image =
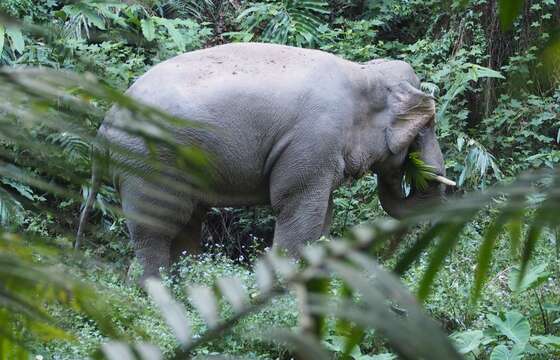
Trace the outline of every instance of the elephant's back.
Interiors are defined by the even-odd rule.
[[[177,115],[199,115],[201,121],[209,121],[203,114],[182,114],[176,105],[187,102],[196,107],[195,112],[205,108],[218,113],[222,104],[226,104],[230,109],[229,102],[234,102],[247,110],[264,102],[269,105],[276,101],[278,105],[285,105],[284,112],[294,107],[285,102],[315,93],[328,93],[329,84],[338,84],[345,81],[347,73],[355,64],[325,52],[279,45],[254,43],[240,43],[223,45],[182,54],[156,65],[134,83],[126,93],[131,96],[149,104],[154,105]]]
[[[318,50],[297,48],[283,45],[256,43],[233,43],[190,52],[174,57],[155,66],[151,69],[132,87],[132,91],[145,80],[151,81],[163,78],[166,84],[180,81],[191,87],[200,86],[208,86],[212,81],[233,82],[243,82],[246,87],[255,86],[267,81],[292,82],[303,76],[308,77],[315,74],[326,78],[337,75],[337,68],[348,66],[353,64],[334,55]]]

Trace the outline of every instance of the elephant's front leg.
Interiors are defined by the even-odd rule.
[[[286,250],[290,256],[298,257],[300,249],[304,246],[319,239],[324,234],[330,223],[330,211],[329,209],[332,184],[324,179],[320,181],[314,181],[302,187],[297,186],[291,189],[287,189],[283,192],[275,192],[273,188],[271,199],[277,216],[274,238],[274,246]]]
[[[289,255],[297,257],[301,248],[306,245],[320,238],[323,234],[323,230],[325,226],[328,206],[328,193],[325,201],[324,196],[313,194],[318,197],[314,199],[303,197],[292,199],[282,206],[277,216],[274,238],[274,246],[287,250]]]

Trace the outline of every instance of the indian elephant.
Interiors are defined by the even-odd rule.
[[[296,255],[301,246],[319,238],[328,231],[333,209],[332,194],[345,180],[359,177],[371,170],[377,175],[380,203],[389,215],[398,218],[429,200],[442,196],[444,185],[433,180],[427,189],[412,189],[408,197],[402,192],[403,165],[410,151],[418,151],[423,161],[432,167],[440,182],[446,182],[443,158],[435,133],[435,104],[433,98],[419,90],[420,82],[410,65],[402,61],[375,60],[367,63],[355,63],[322,51],[268,44],[236,43],[190,52],[170,59],[155,66],[136,81],[126,92],[128,96],[178,117],[196,121],[204,126],[176,126],[171,131],[178,144],[197,146],[211,157],[207,191],[194,191],[188,186],[168,186],[189,181],[188,175],[175,166],[177,158],[162,145],[158,154],[165,170],[143,165],[138,158],[122,161],[142,169],[145,175],[117,169],[115,175],[127,224],[137,257],[144,268],[144,278],[159,274],[160,267],[166,267],[186,251],[196,251],[200,240],[201,223],[208,207],[271,205],[277,217],[273,245]],[[109,143],[147,155],[150,151],[141,138],[121,130],[123,125],[133,120],[129,111],[114,106],[108,113],[97,135]],[[80,220],[78,239],[82,236],[88,212],[94,200],[95,191],[91,191]],[[132,216],[139,213],[149,214],[161,224],[145,223]],[[100,179],[94,163],[92,183],[96,189]]]

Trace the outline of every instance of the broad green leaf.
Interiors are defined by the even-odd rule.
[[[456,333],[455,333],[450,337],[453,339],[458,350],[461,354],[465,354],[478,351],[484,337],[484,333],[480,330],[472,330]]]
[[[528,342],[530,335],[530,325],[527,319],[520,313],[516,311],[510,311],[505,314],[505,320],[502,320],[501,318],[491,314],[487,316],[489,320],[494,326],[497,331],[517,344],[524,345]]]
[[[330,287],[330,277],[316,277],[306,281],[300,289],[301,292],[298,292],[302,315],[301,313],[300,318],[304,313],[307,306],[308,297],[320,294],[327,294]],[[316,337],[321,338],[324,330],[325,318],[324,314],[306,314],[310,324],[313,328],[311,329]]]
[[[480,78],[494,78],[505,79],[505,77],[499,72],[495,70],[489,68],[474,64],[470,64],[469,74],[471,80],[476,81]]]
[[[504,215],[500,214],[487,228],[484,237],[484,239],[480,247],[478,257],[477,266],[475,274],[475,282],[472,294],[472,301],[476,301],[480,295],[483,286],[487,279],[495,243],[497,238],[504,228]]]
[[[164,318],[169,326],[173,331],[177,339],[181,344],[186,345],[191,341],[191,335],[190,324],[187,315],[183,306],[175,301],[169,292],[160,281],[154,278],[150,278],[146,280],[145,287],[147,292],[154,301],[160,310]]]
[[[400,258],[395,267],[394,272],[399,275],[404,274],[410,267],[419,257],[422,252],[434,241],[445,228],[447,224],[441,223],[436,223],[418,239],[410,249],[406,251],[404,255]]]
[[[248,32],[252,32],[263,24],[265,30],[259,31],[259,36],[263,41],[300,46],[314,44],[318,42],[320,33],[325,26],[324,16],[330,13],[327,2],[313,1],[284,1],[286,2],[264,3],[253,4],[238,15],[237,20],[241,26],[241,30]]]
[[[6,34],[9,38],[11,42],[11,44],[14,50],[20,53],[22,53],[24,49],[25,45],[23,35],[20,28],[13,26],[7,25],[5,29]]]
[[[183,36],[177,27],[180,22],[176,19],[171,20],[171,19],[162,18],[156,17],[152,17],[152,20],[161,25],[165,27],[168,33],[177,47],[180,51],[184,51],[186,45]]]
[[[345,340],[341,359],[350,359],[351,356],[355,358],[354,353],[359,352],[359,344],[362,342],[365,335],[365,331],[362,327],[353,325],[355,326],[351,326],[350,331],[345,337]]]
[[[520,282],[523,278],[527,269],[528,263],[532,256],[535,249],[537,243],[541,236],[543,229],[545,225],[545,220],[547,216],[544,209],[544,203],[543,207],[539,208],[535,213],[533,220],[529,227],[523,249],[521,259],[521,264],[519,269],[520,275],[517,277]]]
[[[141,22],[141,26],[142,32],[144,36],[148,41],[152,41],[155,37],[155,26],[154,22],[150,19],[142,19]]]
[[[523,360],[523,349],[514,346],[511,350],[505,345],[499,345],[495,347],[490,356],[490,360]]]
[[[431,255],[428,266],[420,282],[418,294],[419,299],[425,300],[429,293],[432,284],[435,278],[447,256],[459,239],[460,233],[466,223],[466,221],[449,225],[444,233],[443,233],[440,241]],[[465,217],[465,219],[471,218],[469,217]]]
[[[526,291],[526,290],[535,288],[546,281],[551,274],[546,270],[548,264],[544,263],[528,269],[522,279],[519,279],[520,271],[518,267],[514,267],[510,272],[508,280],[508,285],[511,290],[520,293]]]
[[[550,346],[560,350],[560,336],[548,335],[541,336],[543,335],[539,336],[533,336],[531,337],[531,341],[536,341],[543,345],[548,346]]]
[[[350,252],[350,256],[355,265],[360,265],[360,268],[335,260],[328,261],[328,266],[330,270],[356,292],[360,294],[364,304],[357,304],[350,300],[340,300],[334,304],[322,303],[321,299],[329,299],[329,297],[315,297],[310,307],[313,311],[317,311],[348,320],[366,329],[375,329],[385,336],[393,349],[399,354],[406,358],[422,357],[429,358],[461,359],[448,337],[444,335],[434,322],[428,318],[409,292],[394,275],[386,272],[372,259],[356,252]],[[396,303],[404,307],[405,316],[397,315],[389,303]]]
[[[24,208],[23,207],[20,202],[15,199],[11,193],[0,187],[0,224],[5,225],[12,224],[16,224],[20,221],[22,212]]]
[[[350,355],[358,348],[363,339],[366,332],[364,328],[344,319],[338,318],[335,327],[335,334],[345,337],[344,347],[342,349],[341,360],[345,360],[350,359]],[[353,294],[352,290],[347,284],[343,284],[340,288],[336,289],[338,296],[343,299],[351,299]],[[357,229],[353,229],[355,233],[362,233]],[[358,239],[361,235],[357,235]]]
[[[35,195],[32,188],[29,186],[13,179],[2,177],[0,177],[0,182],[9,186],[18,192],[22,196],[32,201],[45,201],[45,198],[41,197]]]
[[[517,211],[510,221],[507,226],[510,236],[511,253],[513,257],[517,257],[519,253],[520,244],[521,244],[522,231],[523,223],[522,218],[524,211],[520,210],[521,211]]]
[[[85,8],[83,14],[87,19],[88,21],[96,27],[101,30],[105,30],[106,28],[105,22],[103,18],[99,14],[92,10],[86,9]]]

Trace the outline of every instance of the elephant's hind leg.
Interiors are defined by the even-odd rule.
[[[150,276],[160,277],[160,268],[169,268],[173,257],[172,248],[174,240],[181,231],[190,221],[196,202],[187,196],[188,194],[170,190],[158,184],[151,183],[142,178],[129,176],[121,184],[121,196],[123,211],[127,219],[127,224],[135,251],[136,256],[144,270],[140,282],[142,283]]]
[[[186,255],[197,255],[201,253],[201,236],[202,224],[208,208],[200,206],[199,205],[193,213],[187,225],[182,228],[173,240],[171,244],[171,262],[174,263],[180,260],[181,256]]]
[[[151,226],[145,225],[140,222],[128,221],[128,227],[133,244],[135,253],[137,259],[143,267],[143,272],[139,282],[143,284],[146,279],[150,277],[160,277],[160,268],[167,268],[170,264],[170,250],[172,238],[169,234],[162,233],[162,231]]]

